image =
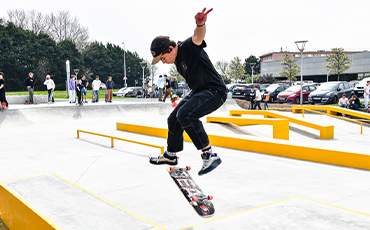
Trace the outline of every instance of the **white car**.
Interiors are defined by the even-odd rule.
[[[364,92],[364,86],[366,85],[367,81],[370,81],[370,77],[366,77],[368,78],[365,78],[358,83],[354,88],[354,94],[359,97],[363,96]]]
[[[120,89],[115,92],[113,92],[113,96],[121,97],[125,97],[128,92],[135,88],[136,87],[124,87]]]

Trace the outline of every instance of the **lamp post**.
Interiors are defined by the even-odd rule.
[[[125,44],[123,41],[122,43],[124,46],[124,73],[125,87],[127,87],[127,85],[126,81],[127,79],[126,74],[126,70],[125,55],[125,51],[126,53],[125,48]]]
[[[66,62],[66,72],[67,78],[66,87],[67,95],[69,95],[69,89],[70,73],[70,63],[68,59]]]
[[[305,45],[308,41],[306,40],[302,40],[304,41],[296,41],[295,43],[298,49],[301,53],[301,82],[300,99],[300,105],[302,105],[303,99],[303,94],[302,90],[303,86],[303,53],[305,46]],[[301,44],[301,48],[300,49],[299,44]]]
[[[254,69],[253,68],[256,63],[249,63],[250,66],[252,70],[252,85],[253,83],[253,75]]]
[[[329,69],[327,69],[327,81],[328,83],[328,79]]]
[[[144,79],[144,70],[147,64],[147,62],[146,61],[142,61],[141,63],[140,61],[140,64],[143,70],[143,86],[142,86],[144,90],[144,82],[145,84]]]
[[[74,71],[76,75],[76,81],[78,78],[79,69],[74,69]]]

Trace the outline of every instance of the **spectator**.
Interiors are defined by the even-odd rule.
[[[340,107],[347,108],[349,104],[349,102],[348,97],[347,99],[345,94],[343,94],[338,103]]]
[[[8,103],[6,99],[6,93],[5,84],[5,80],[3,79],[4,73],[2,72],[0,72],[0,100],[1,104],[5,103],[6,105],[6,107],[4,108],[8,109]]]
[[[77,77],[74,75],[72,75],[69,83],[69,103],[75,103],[76,95],[75,96],[76,85],[75,78]]]
[[[256,109],[257,105],[260,111],[261,110],[260,103],[262,99],[261,94],[257,86],[254,86],[254,90],[256,91],[256,97],[254,101],[255,101],[254,108],[252,109]]]
[[[83,103],[82,94],[82,90],[84,87],[82,83],[82,80],[81,79],[77,81],[76,91],[77,93],[78,101],[78,105],[80,105],[80,107]]]
[[[96,76],[95,80],[92,83],[92,90],[93,88],[92,97],[92,103],[98,103],[99,101],[99,92],[101,84],[101,81],[99,80],[99,76]]]
[[[370,90],[370,81],[367,81],[367,82],[364,88],[364,104],[366,109],[368,109],[369,98]]]
[[[82,79],[82,85],[84,86],[82,90],[82,96],[84,96],[85,100],[84,104],[85,103],[88,103],[86,96],[87,94],[87,88],[89,84],[89,82],[87,81],[85,76],[83,74]]]
[[[112,101],[113,92],[113,88],[115,84],[113,80],[112,82],[112,78],[110,75],[107,81],[106,80],[106,85],[108,92],[108,102],[111,103]]]
[[[268,104],[267,104],[269,100],[269,94],[267,90],[265,88],[264,90],[263,98],[264,104],[264,109],[265,111],[268,107]]]
[[[255,99],[256,96],[253,88],[252,87],[250,94],[250,100],[251,104],[250,105],[250,109],[252,109],[253,111],[254,107],[254,103]]]
[[[156,90],[157,92],[155,85],[156,84],[153,84],[150,93],[149,91],[150,97],[151,98],[157,97],[156,96]]]
[[[165,92],[163,101],[164,103],[168,95],[170,96],[170,100],[172,98],[171,85],[170,81],[167,77],[167,75],[164,75],[165,83]]]
[[[49,103],[53,102],[54,104],[54,99],[53,95],[55,87],[55,83],[54,82],[51,78],[50,75],[47,75],[44,84],[45,85],[47,86],[48,94],[48,103]]]
[[[24,82],[26,86],[29,93],[29,104],[33,104],[34,102],[33,97],[34,91],[34,87],[35,81],[33,77],[34,75],[31,71],[28,75],[28,76]]]
[[[162,101],[163,91],[163,90],[165,83],[164,78],[163,80],[162,75],[159,75],[159,78],[157,82],[158,89],[159,93],[158,98],[159,101]]]
[[[358,109],[360,105],[360,101],[357,97],[356,95],[353,95],[351,99],[349,101],[349,109],[351,109],[358,110]]]
[[[173,91],[173,93],[175,96],[178,88],[178,84],[177,77],[174,77],[174,79],[171,83],[171,87]]]

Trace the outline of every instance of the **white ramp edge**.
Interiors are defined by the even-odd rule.
[[[76,229],[82,230],[99,229],[158,229],[164,229],[159,226],[106,200],[54,174],[48,174],[39,176],[12,181],[2,183],[13,192],[22,198],[30,205],[63,230]]]

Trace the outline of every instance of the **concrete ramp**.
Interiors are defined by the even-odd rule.
[[[62,229],[64,230],[73,229],[85,230],[96,229],[161,229],[161,227],[157,226],[149,221],[85,190],[69,182],[54,174],[45,175],[2,183],[0,189],[0,195],[7,199],[1,199],[0,207],[1,207],[2,218],[10,229]],[[27,209],[32,210],[31,214]],[[39,220],[43,219],[45,223]],[[132,199],[128,196],[127,199]]]

